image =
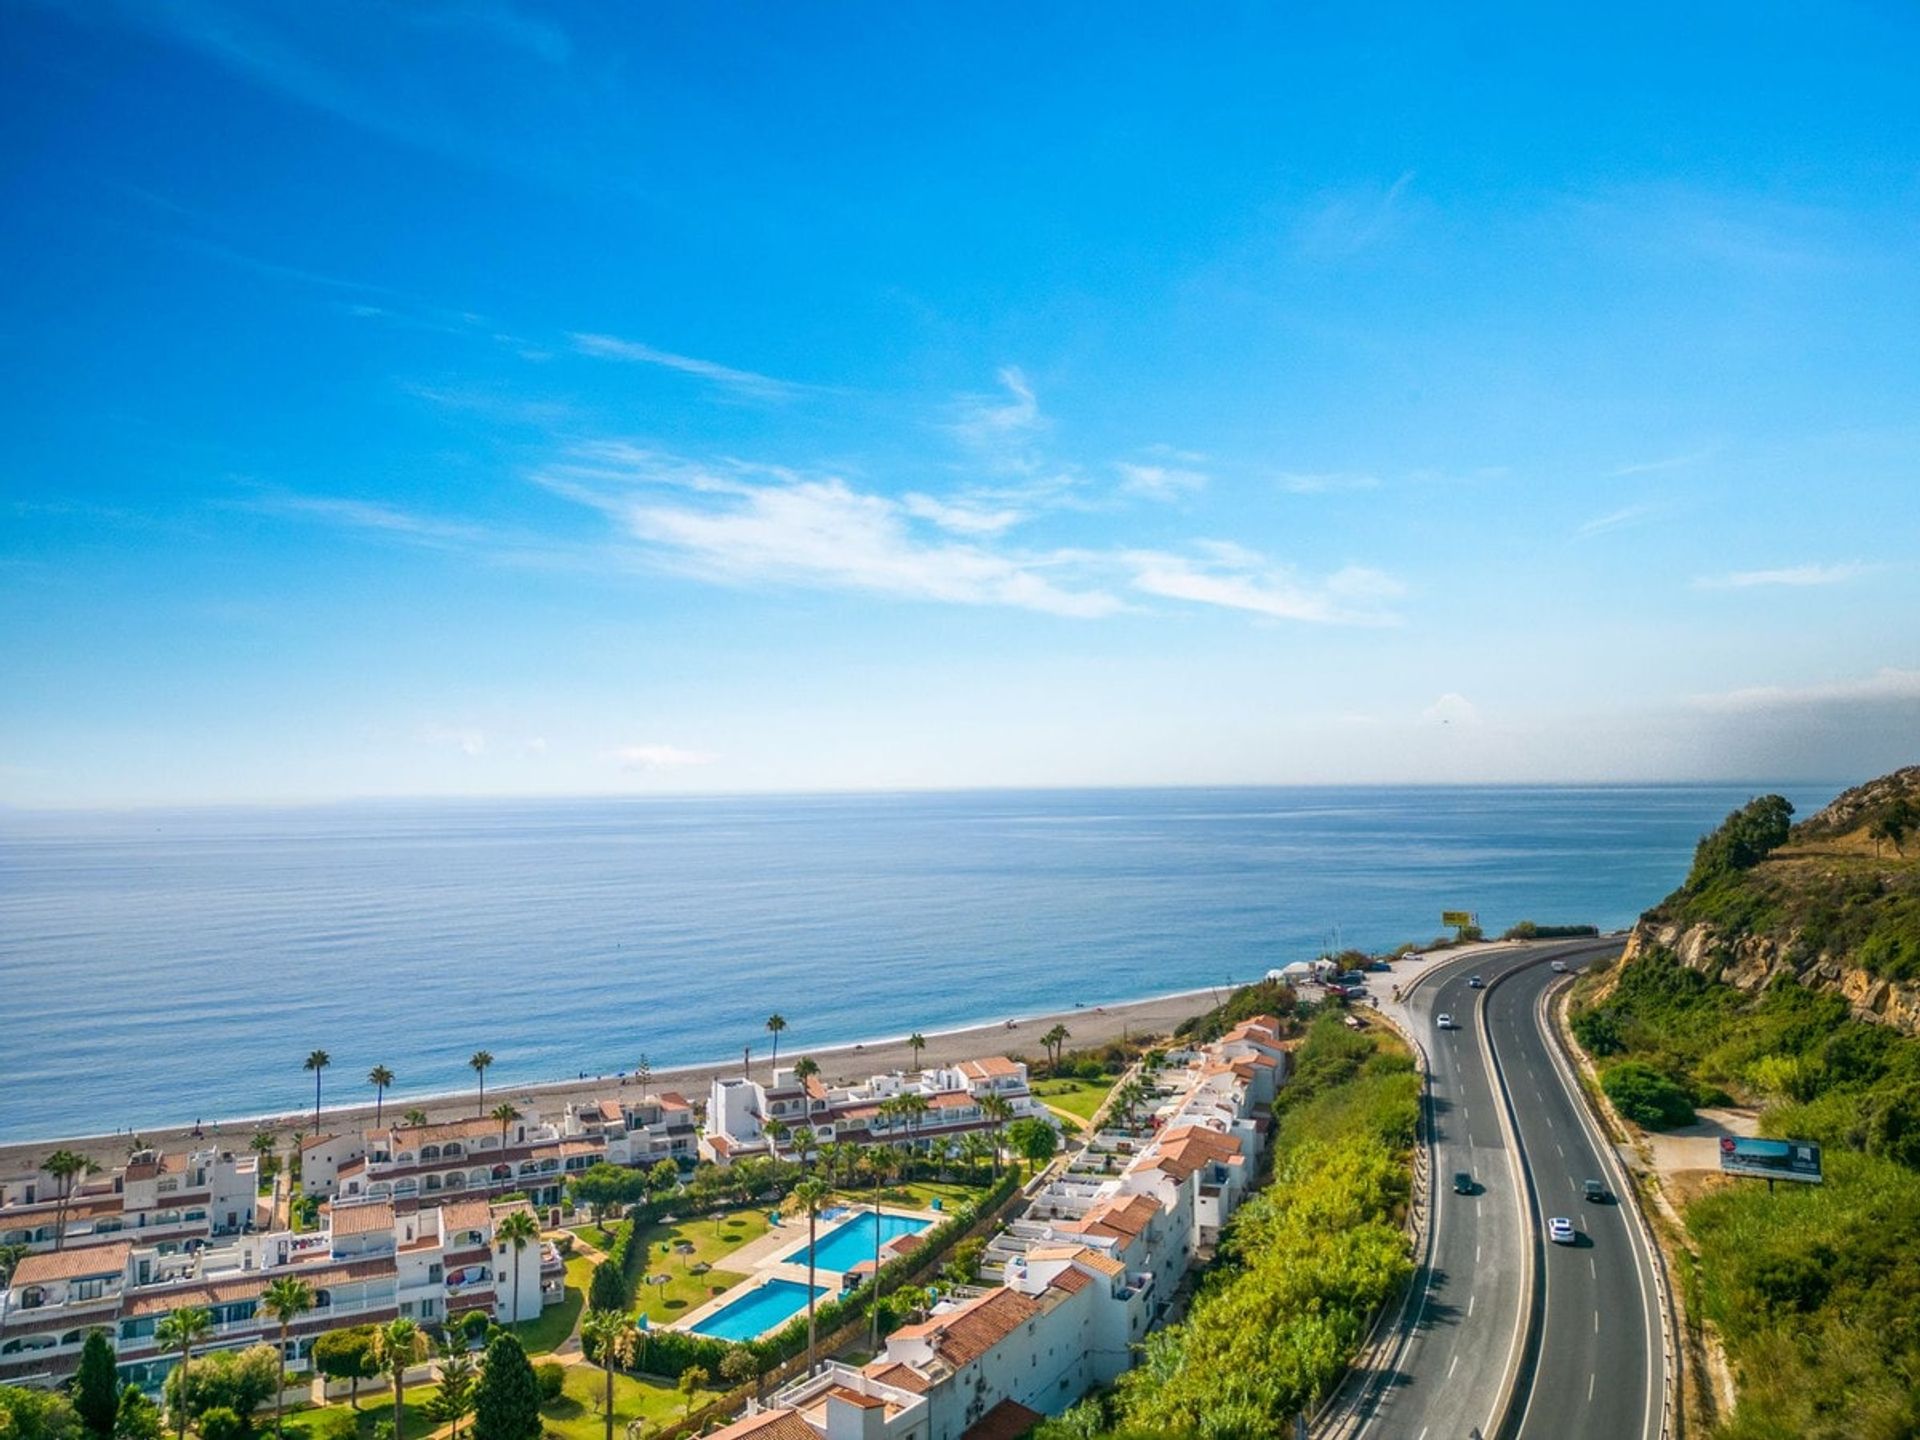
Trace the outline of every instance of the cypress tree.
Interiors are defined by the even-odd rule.
[[[502,1330],[489,1344],[480,1383],[476,1386],[471,1440],[539,1440],[543,1433],[539,1393],[533,1370],[517,1337]]]
[[[113,1348],[104,1330],[96,1328],[87,1333],[72,1390],[72,1403],[89,1435],[104,1440],[111,1440],[120,1404],[120,1389]]]
[[[609,1257],[596,1264],[592,1272],[588,1295],[588,1307],[597,1312],[619,1312],[627,1307],[629,1297],[626,1279],[618,1262]]]

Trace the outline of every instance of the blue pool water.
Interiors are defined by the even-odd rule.
[[[690,1328],[697,1333],[737,1342],[750,1341],[775,1328],[806,1307],[809,1288],[803,1284],[783,1279],[773,1279],[722,1308]],[[812,1291],[817,1297],[826,1294],[825,1287],[815,1286]]]
[[[860,1262],[874,1258],[877,1224],[879,1244],[884,1244],[903,1235],[918,1233],[928,1228],[931,1221],[883,1214],[877,1217],[868,1209],[819,1239],[813,1247],[816,1267],[833,1272],[847,1272]],[[806,1264],[808,1247],[803,1245],[783,1258],[791,1263]]]

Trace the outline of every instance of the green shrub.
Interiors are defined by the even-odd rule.
[[[1670,1077],[1644,1062],[1629,1060],[1614,1064],[1602,1072],[1602,1088],[1623,1116],[1648,1129],[1664,1129],[1692,1123],[1696,1117],[1686,1091]]]
[[[358,1416],[353,1410],[334,1407],[329,1407],[321,1411],[312,1429],[314,1440],[356,1440],[358,1433]]]
[[[550,1403],[559,1399],[565,1390],[566,1368],[560,1361],[542,1361],[534,1367],[535,1379],[542,1403]]]

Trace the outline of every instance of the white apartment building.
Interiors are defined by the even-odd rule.
[[[200,1351],[278,1342],[278,1326],[259,1311],[259,1299],[271,1281],[293,1274],[313,1287],[316,1308],[290,1328],[289,1361],[295,1371],[303,1368],[314,1337],[325,1330],[405,1316],[434,1325],[478,1307],[502,1321],[531,1319],[562,1298],[562,1261],[543,1241],[518,1250],[495,1239],[497,1222],[518,1205],[492,1206],[483,1198],[466,1198],[435,1208],[374,1203],[334,1211],[316,1232],[257,1232],[192,1252],[123,1239],[26,1257],[0,1296],[0,1383],[54,1384],[74,1370],[87,1332],[104,1327],[115,1345],[123,1378],[146,1388],[157,1387],[175,1360],[155,1347],[155,1329],[170,1312],[189,1306],[208,1310],[214,1329]]]
[[[1040,1189],[1024,1216],[993,1241],[988,1252],[1004,1283],[968,1298],[942,1302],[926,1320],[893,1332],[882,1354],[861,1369],[832,1362],[775,1394],[771,1403],[715,1434],[735,1440],[1010,1440],[1122,1373],[1186,1273],[1250,1190],[1268,1128],[1266,1109],[1286,1074],[1287,1052],[1274,1021],[1260,1017],[1208,1046],[1175,1053],[1153,1083],[1158,1104],[1144,1126],[1103,1130],[1069,1173]]]
[[[814,1075],[801,1082],[790,1066],[776,1069],[770,1086],[746,1076],[715,1077],[710,1086],[706,1132],[700,1144],[702,1157],[723,1165],[746,1154],[769,1154],[773,1147],[767,1131],[776,1122],[790,1133],[779,1153],[791,1156],[793,1132],[810,1130],[815,1147],[832,1142],[906,1145],[938,1142],[994,1125],[980,1104],[989,1094],[1006,1100],[1014,1118],[1032,1116],[1056,1123],[1050,1111],[1030,1094],[1027,1066],[1002,1056],[952,1066],[876,1075],[854,1085],[828,1086]],[[917,1118],[894,1117],[882,1108],[886,1102],[911,1095],[925,1102],[926,1112]]]
[[[25,1244],[31,1252],[65,1249],[121,1240],[178,1246],[246,1232],[265,1223],[265,1207],[258,1195],[258,1156],[208,1146],[172,1154],[149,1149],[135,1152],[122,1167],[89,1176],[74,1177],[63,1207],[64,1182],[37,1169],[0,1182],[0,1244]]]

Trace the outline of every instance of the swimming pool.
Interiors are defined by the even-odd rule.
[[[776,1278],[742,1296],[690,1327],[693,1332],[731,1341],[750,1341],[775,1328],[806,1307],[809,1287],[802,1283]],[[812,1293],[819,1297],[826,1293],[825,1287],[815,1285]]]
[[[916,1234],[930,1227],[932,1221],[882,1213],[877,1218],[871,1210],[863,1210],[855,1217],[820,1237],[814,1246],[816,1267],[833,1272],[846,1272],[862,1261],[874,1259],[877,1223],[879,1244],[883,1244],[905,1235]],[[783,1257],[784,1261],[805,1265],[809,1246],[803,1245]]]

